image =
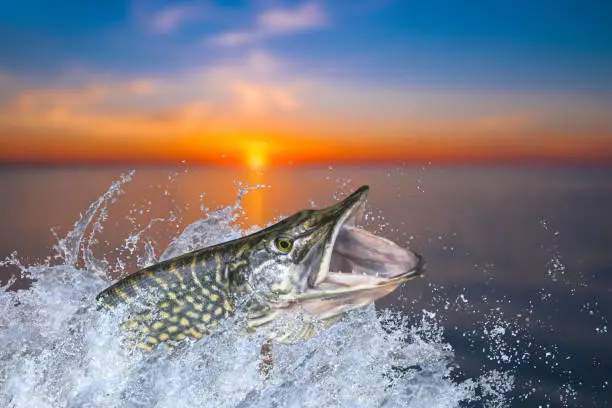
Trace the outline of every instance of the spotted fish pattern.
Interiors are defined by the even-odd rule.
[[[129,318],[120,324],[121,330],[142,349],[149,351],[161,343],[171,346],[187,338],[200,339],[212,332],[221,320],[233,315],[235,311],[235,293],[241,290],[236,276],[239,268],[246,266],[246,262],[235,256],[228,260],[221,247],[216,251],[211,249],[193,252],[146,268],[129,276],[104,290],[97,298],[103,307],[114,311],[120,305],[127,305]],[[237,251],[228,251],[237,255],[245,253],[248,247],[244,246]]]
[[[162,343],[171,345],[189,338],[198,340],[213,332],[222,320],[234,315],[240,310],[244,331],[251,333],[257,330],[269,339],[279,343],[293,343],[315,335],[320,329],[320,320],[324,321],[323,329],[329,327],[347,311],[362,305],[388,293],[386,285],[392,290],[408,278],[420,274],[416,256],[391,247],[388,240],[376,238],[372,235],[362,234],[374,248],[365,252],[399,254],[405,258],[396,267],[414,266],[398,276],[379,277],[376,259],[366,279],[339,278],[337,272],[332,280],[328,280],[334,246],[340,230],[363,207],[368,191],[368,186],[362,186],[341,202],[319,210],[310,209],[301,211],[253,234],[164,261],[139,271],[121,280],[100,293],[97,298],[102,306],[127,312],[119,325],[129,338],[145,350],[151,350]]]

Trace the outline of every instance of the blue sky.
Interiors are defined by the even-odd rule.
[[[273,35],[260,42],[269,50],[290,59],[299,61],[320,75],[341,73],[357,79],[423,82],[429,84],[469,85],[508,88],[532,88],[611,91],[612,85],[612,3],[605,1],[427,1],[340,1],[318,2],[326,22],[283,35]],[[110,71],[157,73],[183,69],[235,53],[245,46],[217,48],[205,46],[205,38],[224,32],[254,29],[257,14],[272,8],[297,8],[303,3],[294,1],[206,1],[202,2],[118,1],[60,1],[25,0],[0,4],[0,70],[6,73],[36,76],[54,75],[75,65]],[[163,14],[183,10],[187,13],[164,26],[160,21]]]

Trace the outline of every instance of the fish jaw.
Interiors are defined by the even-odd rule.
[[[400,276],[389,279],[351,273],[330,272],[326,280],[316,288],[303,295],[295,305],[302,310],[322,320],[329,319],[355,309],[368,305],[393,292],[402,284],[421,275],[423,269],[416,269]]]
[[[335,244],[343,225],[350,223],[359,211],[363,208],[369,192],[369,186],[364,185],[358,189],[352,194],[339,203],[320,211],[328,214],[327,216],[334,219],[334,224],[323,244],[321,260],[318,267],[310,277],[308,281],[310,288],[315,287],[323,282],[326,278],[330,270],[331,262]]]
[[[299,296],[310,296],[314,293],[319,293],[323,283],[329,285],[337,284],[343,287],[352,287],[351,283],[358,285],[352,290],[361,289],[363,284],[372,288],[388,283],[386,279],[397,279],[422,274],[424,267],[422,257],[406,249],[383,237],[378,236],[355,226],[357,217],[363,211],[369,190],[369,186],[362,186],[341,202],[322,210],[318,210],[319,218],[333,220],[332,225],[324,240],[314,247],[312,253],[320,257],[316,268],[312,268],[308,280],[308,286]],[[361,275],[368,278],[359,280],[355,275]],[[343,271],[341,275],[334,275],[334,271]],[[337,265],[339,260],[344,265]]]

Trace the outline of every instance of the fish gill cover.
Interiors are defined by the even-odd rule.
[[[343,321],[315,337],[298,345],[275,345],[275,372],[269,380],[262,381],[258,373],[261,339],[242,335],[234,330],[229,319],[223,330],[203,340],[170,350],[157,349],[152,354],[122,347],[117,325],[112,315],[96,310],[94,297],[115,278],[110,273],[118,270],[127,275],[121,256],[136,255],[140,267],[199,248],[239,237],[251,231],[242,230],[236,220],[243,212],[240,201],[250,188],[240,188],[235,205],[212,211],[205,209],[205,217],[191,224],[166,248],[155,248],[154,242],[143,238],[154,223],[173,223],[177,217],[155,218],[126,237],[115,265],[106,257],[94,257],[98,235],[111,218],[109,209],[116,203],[134,172],[126,174],[86,210],[70,232],[54,246],[55,256],[40,264],[26,265],[14,254],[3,262],[19,267],[22,278],[32,279],[32,285],[22,290],[9,290],[13,280],[0,289],[0,406],[5,407],[443,407],[473,406],[501,407],[522,396],[508,396],[514,391],[513,362],[522,357],[505,334],[511,327],[499,317],[489,315],[476,334],[489,344],[490,359],[499,363],[497,368],[481,370],[480,376],[473,378],[458,377],[452,344],[445,341],[442,323],[432,304],[431,311],[421,309],[409,315],[387,310],[377,311],[373,305],[350,313]],[[163,253],[158,259],[156,250]]]

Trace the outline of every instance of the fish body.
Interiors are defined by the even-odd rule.
[[[310,337],[332,325],[347,311],[366,305],[396,289],[400,284],[421,274],[424,268],[421,256],[353,225],[365,202],[369,188],[363,186],[341,202],[323,209],[301,211],[251,235],[195,251],[145,268],[117,282],[98,295],[100,304],[110,309],[127,308],[127,317],[120,326],[137,339],[140,347],[150,350],[161,343],[173,344],[187,338],[200,339],[212,332],[222,320],[237,314],[244,317],[244,327],[248,332],[258,331],[273,342],[293,343]]]
[[[140,333],[140,347],[149,350],[160,343],[166,342],[170,344],[189,338],[200,339],[215,329],[219,321],[233,315],[235,310],[235,300],[239,292],[244,291],[234,282],[230,282],[228,275],[231,269],[233,274],[238,267],[236,258],[228,256],[237,253],[235,244],[226,243],[204,250],[195,251],[145,268],[121,280],[100,293],[97,298],[102,305],[110,309],[125,307],[129,318],[121,323],[121,329],[134,334]]]

